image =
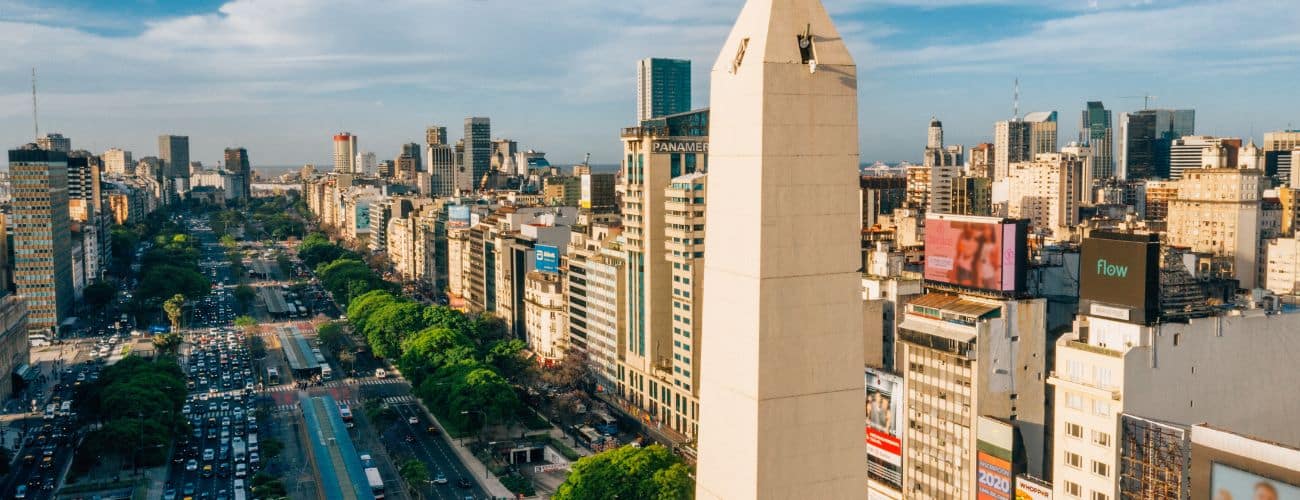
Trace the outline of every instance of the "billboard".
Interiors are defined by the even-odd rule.
[[[1020,289],[1024,279],[1026,255],[1026,225],[1024,221],[1013,221],[996,218],[932,214],[926,219],[925,234],[925,256],[924,279],[962,287],[1001,292],[1014,292]]]
[[[899,428],[903,419],[902,388],[902,377],[868,367],[865,371],[865,435],[868,458],[868,477],[901,489],[901,442]]]
[[[1052,487],[1046,483],[1023,474],[1016,476],[1015,487],[1015,500],[1052,500],[1053,496]]]
[[[1148,323],[1153,321],[1159,309],[1158,281],[1160,244],[1156,234],[1137,234],[1094,231],[1091,236],[1083,240],[1080,261],[1080,296],[1084,313],[1125,321]]]
[[[1300,500],[1300,487],[1277,480],[1271,479],[1215,462],[1211,467],[1210,498],[1219,499],[1256,499],[1279,500]]]
[[[542,245],[540,244],[535,246],[535,267],[538,271],[555,274],[559,272],[560,253],[557,247],[552,245]]]
[[[977,500],[1011,500],[1013,483],[1010,463],[1002,458],[997,457],[980,450],[977,454]]]
[[[449,222],[448,226],[452,228],[462,228],[470,226],[470,207],[467,205],[453,205],[448,207],[448,216]]]

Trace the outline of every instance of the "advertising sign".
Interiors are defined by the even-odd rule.
[[[1015,488],[1015,500],[1052,500],[1052,490],[1051,486],[1043,482],[1022,474],[1016,477]]]
[[[1011,464],[1007,461],[979,450],[977,454],[977,500],[1011,500],[1013,489],[1011,469]]]
[[[865,372],[865,435],[868,458],[868,477],[901,488],[901,441],[899,437],[899,427],[903,419],[902,390],[902,377],[868,367]]]
[[[1211,473],[1211,493],[1210,498],[1221,499],[1258,499],[1281,500],[1300,500],[1300,487],[1277,480],[1264,477],[1216,462],[1212,464]]]
[[[1021,223],[1011,222],[996,218],[941,215],[933,215],[927,218],[925,229],[925,258],[924,279],[964,287],[1003,292],[1012,292],[1018,290],[1024,271],[1021,261],[1025,258],[1025,226]]]
[[[709,142],[694,141],[653,141],[651,151],[653,153],[708,153]]]
[[[539,244],[535,246],[535,268],[539,271],[549,273],[558,273],[559,269],[560,253],[556,246]]]
[[[1094,314],[1110,318],[1147,323],[1153,320],[1158,308],[1158,294],[1156,290],[1159,268],[1159,244],[1157,235],[1117,233],[1094,231],[1091,237],[1083,240],[1080,265],[1080,298],[1091,306],[1087,310]]]
[[[470,209],[468,205],[453,205],[448,208],[449,227],[456,228],[470,227]]]

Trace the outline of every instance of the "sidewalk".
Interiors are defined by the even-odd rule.
[[[423,401],[416,398],[416,402],[423,411],[442,432],[442,436],[446,438],[459,459],[465,464],[470,473],[476,477],[487,492],[495,498],[514,498],[517,496],[503,485],[498,478],[485,471],[486,467],[473,453],[460,443],[458,439],[452,437],[446,433],[446,429],[432,412],[424,405]]]

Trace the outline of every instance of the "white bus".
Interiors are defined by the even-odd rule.
[[[364,470],[372,493],[375,499],[381,499],[385,498],[384,483],[381,476],[376,468],[371,467]]]

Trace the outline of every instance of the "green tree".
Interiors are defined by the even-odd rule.
[[[238,247],[239,245],[238,241],[232,236],[228,234],[222,235],[219,241],[222,246],[228,249],[233,249]]]
[[[260,449],[264,457],[268,459],[276,458],[282,451],[284,446],[282,442],[275,438],[270,437],[262,440]]]
[[[581,459],[574,463],[571,473],[559,487],[552,498],[559,500],[589,500],[616,498],[626,498],[672,500],[693,498],[694,483],[690,476],[689,468],[666,448],[658,444],[638,449],[630,445]]]
[[[337,352],[346,345],[346,341],[341,323],[331,321],[323,324],[317,328],[317,339],[320,345],[324,347],[331,352]]]
[[[257,327],[258,323],[255,319],[247,315],[240,315],[235,318],[234,323],[235,326],[242,329],[246,332],[251,332],[251,330]]]
[[[401,355],[397,362],[404,375],[414,384],[418,385],[439,370],[451,364],[474,360],[475,350],[472,341],[461,333],[447,328],[437,327],[430,327],[420,331],[404,340],[401,345]]]
[[[154,336],[153,343],[158,351],[163,354],[176,355],[183,341],[183,337],[177,332],[173,331],[165,334]]]
[[[374,355],[383,358],[398,357],[401,353],[400,346],[402,341],[412,333],[423,329],[422,305],[409,300],[401,300],[381,307],[371,315],[363,332]]]
[[[171,324],[172,331],[176,332],[180,330],[184,305],[186,300],[184,295],[180,294],[176,294],[163,303],[163,308]]]
[[[111,284],[103,281],[98,281],[86,287],[83,293],[85,302],[94,309],[98,310],[111,303],[116,296],[117,292],[117,288]]]
[[[420,486],[424,485],[429,479],[428,471],[423,462],[413,459],[409,459],[399,464],[399,474],[412,491],[418,491]]]
[[[245,284],[240,284],[234,289],[233,294],[234,297],[242,309],[246,309],[256,295],[255,291],[252,287]]]

